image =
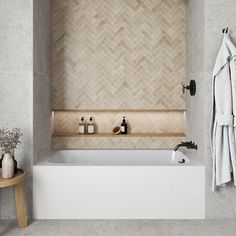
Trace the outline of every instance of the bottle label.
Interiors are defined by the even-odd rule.
[[[122,125],[120,128],[121,133],[122,132],[125,132],[125,126]]]
[[[84,126],[82,125],[80,125],[79,128],[79,132],[80,134],[84,134],[85,132]]]
[[[92,125],[88,125],[88,132],[89,134],[93,134],[94,132],[94,126]]]

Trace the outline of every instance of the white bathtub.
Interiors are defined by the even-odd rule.
[[[64,151],[58,151],[49,156],[47,160],[33,167],[33,193],[34,215],[34,219],[205,219],[205,170],[204,166],[196,162],[190,160],[180,152],[178,152],[173,164],[172,159],[172,151],[164,150],[68,150]],[[185,158],[185,164],[180,164],[177,162]]]

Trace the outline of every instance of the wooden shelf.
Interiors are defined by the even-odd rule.
[[[163,109],[52,109],[52,111],[57,112],[184,112],[187,110],[185,109],[167,109],[169,110]]]
[[[53,137],[185,137],[187,136],[183,133],[131,133],[124,135],[117,135],[110,133],[99,133],[91,135],[86,134],[82,135],[81,135],[77,133],[55,133],[54,132]]]

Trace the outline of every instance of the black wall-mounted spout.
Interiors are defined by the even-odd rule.
[[[196,94],[196,84],[195,80],[191,80],[189,85],[185,86],[183,84],[183,92],[184,94],[186,89],[190,91],[190,95],[193,96]]]
[[[194,142],[190,141],[188,142],[182,142],[175,147],[174,150],[175,151],[176,151],[180,148],[178,147],[186,147],[188,149],[196,149],[196,151],[198,147]]]

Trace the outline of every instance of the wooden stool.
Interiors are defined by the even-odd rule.
[[[23,170],[19,169],[18,168],[17,173],[13,178],[8,179],[4,179],[0,177],[0,188],[8,187],[13,185],[15,198],[17,215],[18,222],[18,226],[21,228],[27,227],[27,219],[25,209],[24,198],[23,193],[23,189],[22,184],[25,178],[26,174]]]

